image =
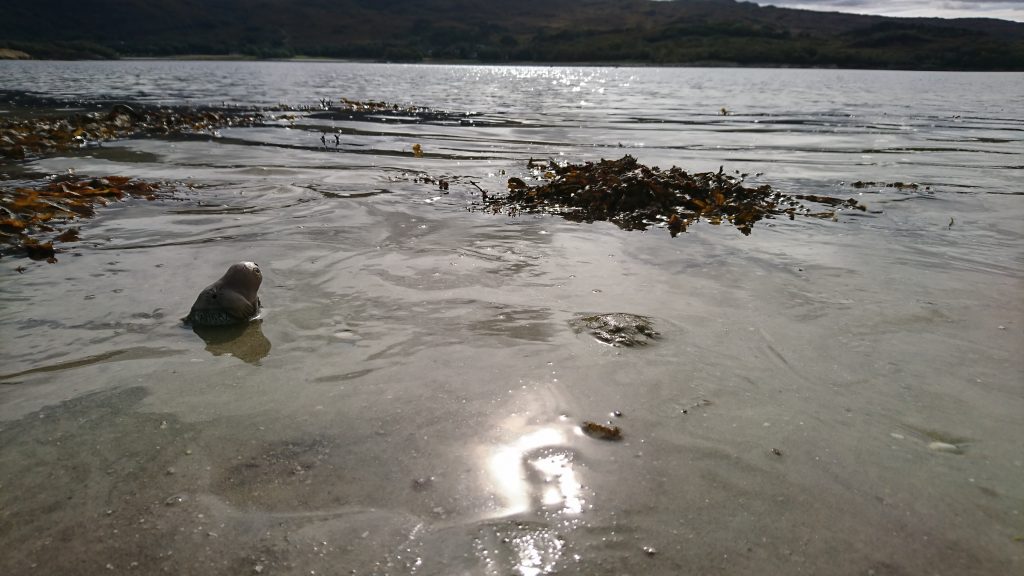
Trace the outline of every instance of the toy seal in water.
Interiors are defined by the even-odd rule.
[[[260,308],[260,303],[257,293],[262,281],[261,269],[254,262],[241,262],[231,265],[222,277],[204,289],[198,297],[184,321],[194,326],[225,326],[247,322],[256,316]]]

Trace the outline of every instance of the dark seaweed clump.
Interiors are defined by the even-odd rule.
[[[793,219],[797,215],[835,219],[836,210],[844,208],[866,209],[854,199],[842,200],[824,196],[784,194],[767,185],[753,187],[744,185],[744,175],[729,175],[721,168],[716,172],[689,173],[675,166],[667,170],[645,166],[629,154],[619,159],[579,164],[562,164],[530,161],[528,167],[542,171],[543,183],[531,186],[518,178],[509,178],[507,195],[485,196],[484,203],[495,213],[546,212],[560,215],[570,220],[584,222],[609,221],[626,230],[643,230],[655,224],[666,225],[673,237],[702,219],[716,226],[724,221],[734,225],[745,235],[749,235],[754,224],[762,219],[783,216]],[[826,210],[812,211],[799,200],[829,206]]]
[[[153,200],[160,194],[160,185],[120,176],[111,176],[104,178],[81,178],[67,176],[54,179],[44,185],[36,187],[7,187],[0,185],[0,256],[10,253],[21,253],[34,260],[46,260],[56,263],[56,251],[53,242],[71,243],[80,240],[78,229],[68,227],[76,219],[94,216],[97,207],[132,197]]]
[[[116,104],[107,112],[96,112],[38,116],[23,118],[0,118],[0,156],[19,160],[31,155],[40,155],[97,145],[101,142],[143,135],[163,135],[189,133],[205,133],[224,127],[261,125],[266,118],[258,111],[181,108],[133,108],[123,104]]]

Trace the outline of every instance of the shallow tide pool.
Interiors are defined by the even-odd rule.
[[[430,118],[351,118],[308,111],[258,127],[163,138],[137,138],[0,167],[11,179],[50,174],[119,175],[166,182],[173,195],[114,203],[79,225],[82,238],[50,264],[6,256],[0,267],[0,574],[395,574],[1012,574],[1024,565],[1024,334],[1023,75],[797,70],[416,66],[351,63],[125,62],[0,62],[4,114],[45,96],[49,106],[91,110],[122,103],[318,107],[320,99],[383,100],[445,112]],[[665,228],[626,232],[607,222],[573,223],[554,216],[493,214],[480,209],[480,190],[503,191],[508,177],[531,178],[528,160],[593,161],[626,155],[663,168],[740,171],[783,192],[858,199],[868,210],[840,212],[836,219],[761,220],[747,237],[731,226],[700,223],[674,239]],[[254,260],[263,270],[261,318],[229,333],[199,334],[180,323],[199,292],[235,261]],[[579,329],[581,318],[612,312],[648,317],[658,335],[641,347],[610,346]],[[583,434],[584,420],[619,426],[618,441]],[[449,192],[421,179],[448,179]]]

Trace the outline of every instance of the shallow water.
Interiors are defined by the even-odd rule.
[[[379,100],[428,106],[451,115],[410,122],[303,117],[260,128],[224,129],[219,134],[110,143],[2,171],[133,176],[181,183],[174,198],[118,203],[82,226],[82,240],[53,265],[0,259],[0,536],[2,573],[369,574],[1010,574],[1024,564],[1024,456],[1023,187],[1024,75],[776,70],[399,66],[333,63],[105,63],[0,62],[0,88],[60,98],[79,108],[118,99],[159,103],[316,105],[319,98]],[[855,197],[869,208],[831,220],[760,221],[748,238],[729,226],[696,225],[674,240],[665,229],[626,233],[607,223],[579,224],[548,216],[506,217],[473,210],[481,188],[498,192],[508,176],[526,177],[530,157],[578,161],[629,155],[648,165],[747,172],[785,192]],[[235,333],[205,339],[179,323],[200,290],[239,260],[254,260],[264,271],[262,318]],[[615,312],[648,316],[661,335],[645,347],[610,347],[572,329],[579,316]],[[579,432],[582,420],[612,421],[623,430],[620,442],[600,441]],[[919,183],[917,190],[849,185],[857,181]],[[414,179],[423,175],[451,179],[449,194]]]

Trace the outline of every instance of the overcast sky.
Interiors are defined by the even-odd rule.
[[[893,16],[954,18],[959,17],[991,17],[1024,22],[1024,0],[778,0],[774,1],[754,0],[756,4],[807,9]]]

